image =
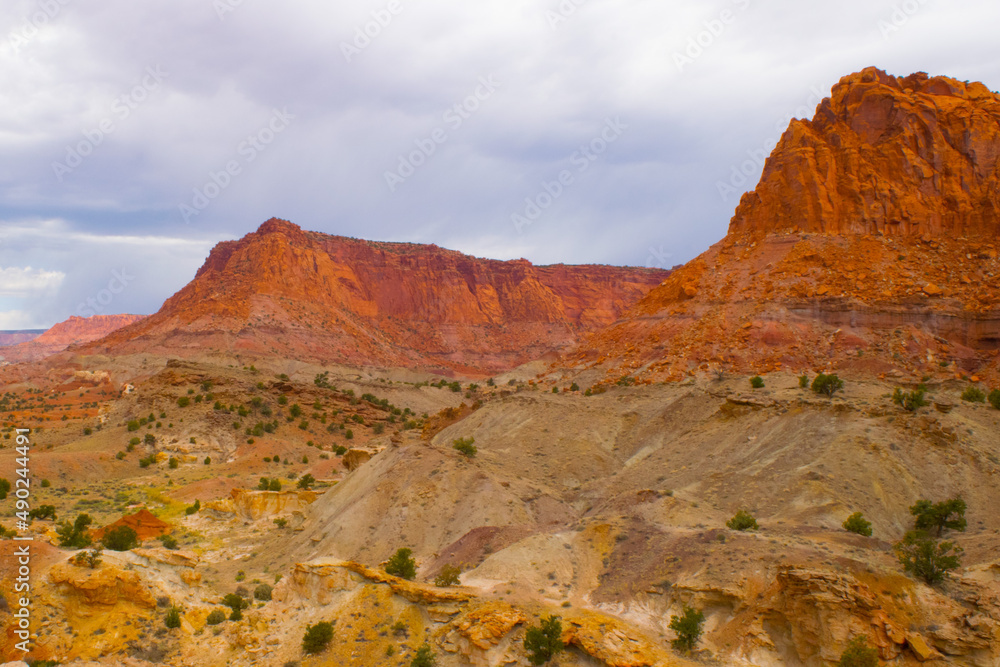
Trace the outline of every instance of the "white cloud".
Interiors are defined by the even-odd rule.
[[[20,310],[11,310],[9,311],[0,311],[0,330],[8,331],[13,330],[38,329],[47,329],[49,325],[40,324],[33,313]],[[2,350],[0,350],[0,357],[2,357]]]
[[[36,269],[29,267],[12,267],[4,268],[0,267],[0,296],[17,297],[27,297],[54,291],[61,285],[66,276],[63,272],[56,271],[48,271]]]

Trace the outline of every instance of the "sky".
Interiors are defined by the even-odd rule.
[[[981,82],[1000,90],[1000,52],[994,46],[1000,3],[975,0],[845,0],[836,4],[782,0],[355,0],[349,3],[248,0],[4,0],[0,21],[0,329],[44,328],[73,315],[152,312],[191,279],[215,243],[248,234],[270,217],[283,217],[309,230],[370,239],[436,244],[482,257],[549,263],[597,263],[668,268],[689,260],[723,237],[741,193],[754,187],[768,155],[791,118],[807,118],[840,77],[873,65],[899,76],[921,71]]]

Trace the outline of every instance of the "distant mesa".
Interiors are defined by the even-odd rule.
[[[367,366],[419,368],[450,373],[488,374],[511,368],[574,344],[584,335],[611,323],[670,274],[664,270],[590,265],[535,266],[525,260],[505,261],[476,258],[432,245],[367,241],[306,231],[289,221],[272,218],[242,239],[218,244],[190,283],[164,303],[159,312],[75,351],[84,353],[123,354],[138,352],[184,357],[242,354]]]
[[[140,315],[122,314],[118,315],[95,315],[85,318],[74,316],[24,341],[0,350],[0,358],[9,363],[27,362],[39,360],[65,350],[72,345],[90,342],[98,339],[117,329],[141,320],[146,316]]]

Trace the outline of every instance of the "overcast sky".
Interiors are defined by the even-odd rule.
[[[808,118],[839,77],[873,64],[900,76],[923,70],[1000,88],[1000,53],[995,46],[1000,7],[996,2],[846,0],[837,4],[784,0],[477,0],[356,0],[350,3],[248,0],[4,0],[0,21],[0,329],[46,327],[77,313],[151,313],[193,277],[214,243],[248,234],[271,216],[287,218],[307,229],[363,238],[431,243],[490,258],[527,258],[536,263],[602,263],[668,267],[689,260],[724,235],[740,192],[753,187],[769,152],[792,116]]]

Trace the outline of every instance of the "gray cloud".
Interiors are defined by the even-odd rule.
[[[659,263],[687,261],[723,235],[740,192],[753,186],[762,166],[755,157],[770,149],[790,115],[807,116],[841,76],[873,64],[900,75],[922,70],[1000,86],[1000,66],[992,45],[1000,7],[985,1],[844,2],[835,6],[774,0],[658,1],[567,0],[399,1],[371,0],[342,6],[312,0],[286,4],[225,0],[233,9],[220,17],[210,1],[172,0],[41,3],[27,0],[10,2],[0,24],[0,223],[9,230],[0,243],[0,267],[63,273],[68,277],[49,297],[32,300],[0,299],[7,320],[48,325],[78,312],[80,303],[102,292],[125,256],[151,273],[114,297],[106,312],[149,312],[190,279],[214,240],[241,236],[272,215],[288,218],[307,228],[358,237],[435,243],[479,255],[547,262]],[[519,232],[510,218],[572,164],[575,152],[599,135],[607,118],[618,118],[629,127],[532,222]],[[448,137],[392,192],[384,175],[440,128]],[[501,84],[455,127],[444,114],[474,94],[483,76]],[[193,203],[195,190],[216,195],[186,221],[180,205]],[[266,131],[276,109],[295,116],[271,138]],[[32,18],[54,3],[61,7],[29,36]],[[81,148],[89,152],[68,172],[58,173]],[[222,174],[234,162],[239,174]]]

